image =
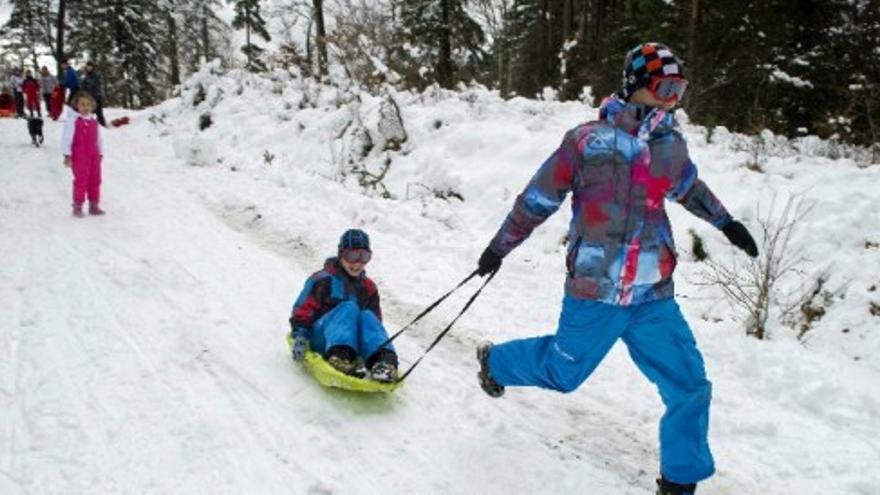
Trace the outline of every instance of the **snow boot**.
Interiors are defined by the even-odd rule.
[[[477,345],[477,358],[479,362],[480,368],[478,375],[479,382],[482,389],[486,393],[491,397],[496,398],[503,396],[505,391],[504,386],[500,385],[491,377],[488,360],[490,351],[493,346],[492,342],[484,341]]]
[[[88,211],[89,215],[104,215],[106,212],[100,208],[98,203],[94,202],[90,202]]]
[[[662,477],[657,480],[658,488],[655,495],[695,495],[696,484],[687,484],[685,485],[672,482]]]
[[[368,375],[368,371],[367,368],[361,359],[355,360],[351,370],[348,374],[351,376],[361,379],[365,379]]]
[[[385,383],[391,383],[397,380],[398,364],[398,359],[396,353],[388,349],[383,348],[378,351],[370,358],[368,362],[370,369],[370,376],[373,380]]]
[[[326,360],[332,367],[345,374],[349,374],[355,370],[356,362],[355,363],[356,353],[351,347],[343,345],[332,346],[326,353]]]
[[[72,215],[77,218],[83,218],[84,216],[83,207],[82,203],[74,203],[72,206]]]
[[[398,368],[396,364],[379,361],[370,370],[370,375],[373,380],[385,383],[391,383],[395,382],[397,378]]]

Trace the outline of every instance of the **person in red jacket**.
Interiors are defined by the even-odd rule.
[[[22,91],[25,95],[26,107],[32,119],[34,116],[34,111],[36,111],[38,117],[41,117],[40,98],[40,83],[33,77],[32,73],[29,69],[26,73],[24,81],[22,84]]]

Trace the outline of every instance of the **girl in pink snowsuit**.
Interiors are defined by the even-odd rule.
[[[74,176],[73,185],[73,216],[80,218],[84,216],[83,209],[84,200],[89,197],[89,215],[102,215],[106,213],[99,207],[101,178],[101,162],[103,155],[103,142],[98,123],[93,114],[95,103],[94,97],[81,90],[72,97],[71,106],[67,111],[68,116],[62,132],[62,151],[64,155],[64,165],[71,168]]]

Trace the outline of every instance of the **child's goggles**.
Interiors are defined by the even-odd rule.
[[[676,101],[680,101],[687,87],[688,83],[686,79],[679,77],[662,77],[652,76],[647,88],[652,95],[659,100],[665,103]]]
[[[370,261],[371,257],[371,251],[364,249],[349,249],[341,251],[340,255],[346,262],[351,263],[366,263]]]

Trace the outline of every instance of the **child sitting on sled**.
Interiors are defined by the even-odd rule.
[[[315,273],[309,278],[294,305],[290,322],[293,341],[292,350],[294,360],[302,361],[305,357],[307,343],[311,350],[322,355],[331,366],[343,373],[363,378],[368,375],[374,380],[384,382],[396,381],[398,361],[393,347],[390,343],[383,346],[388,337],[382,322],[379,293],[375,283],[367,277],[364,268],[371,258],[370,240],[366,233],[355,228],[344,232],[339,241],[337,257],[328,258],[323,269]]]

